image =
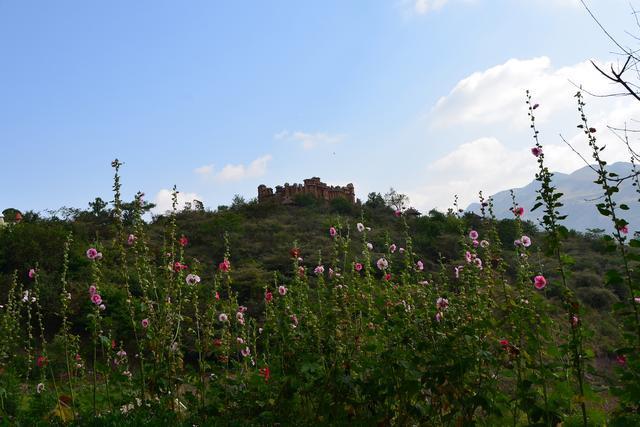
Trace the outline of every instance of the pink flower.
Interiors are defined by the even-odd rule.
[[[390,254],[391,253],[395,253],[395,252],[397,248],[397,246],[395,244],[391,244],[389,247]]]
[[[89,288],[89,292],[90,296],[93,296],[95,293],[96,295],[97,289],[95,285],[91,285]]]
[[[270,291],[266,291],[268,292],[265,292],[265,300],[268,304],[273,299],[273,295]]]
[[[329,268],[328,273],[329,277],[332,278],[334,277],[335,273],[333,269],[331,268]]]
[[[469,233],[469,238],[472,240],[477,240],[479,236],[478,232],[475,230],[471,230]]]
[[[98,260],[102,259],[103,258],[103,254],[100,252],[99,251],[96,255],[95,259]]]
[[[131,234],[130,233],[127,240],[127,244],[130,246],[131,246],[135,243],[136,239],[135,235]]]
[[[476,248],[480,245],[479,244],[478,240],[473,240],[472,243],[473,247]]]
[[[369,251],[373,250],[373,246],[372,244],[368,242],[366,245],[368,250],[371,250]]]
[[[284,285],[280,285],[278,288],[278,293],[282,296],[286,295],[287,291],[287,289]]]
[[[384,258],[380,258],[377,262],[377,267],[381,270],[383,270],[387,268],[388,266],[388,261]]]
[[[405,250],[403,247],[400,247],[399,249],[399,253],[402,254],[404,254]]]
[[[539,157],[542,153],[542,148],[537,146],[532,148],[531,147],[531,152],[535,157]]]
[[[102,303],[102,299],[100,295],[97,293],[93,293],[95,294],[91,295],[91,300],[94,304],[99,305]]]
[[[485,248],[489,246],[489,242],[486,240],[481,240],[480,242],[480,246],[483,248]]]
[[[331,237],[335,237],[337,235],[337,231],[335,227],[332,226],[331,228],[330,226],[329,233]]]
[[[219,270],[223,272],[228,272],[230,269],[230,261],[226,258],[224,258],[223,263],[222,261],[219,265]]]
[[[242,305],[238,307],[238,311],[243,313],[247,311],[249,309],[245,306],[242,306]]]
[[[228,317],[227,314],[223,313],[220,313],[219,317],[218,315],[218,320],[223,323],[228,321]]]
[[[105,304],[101,304],[98,306],[99,310],[103,311],[107,309],[106,308]]]
[[[636,297],[635,296],[634,301],[636,304],[640,304],[640,297]]]
[[[516,239],[514,242],[514,246],[520,246],[522,243],[523,242],[519,239]]]
[[[395,210],[394,214],[396,217],[400,217],[402,213],[401,210],[397,209],[398,210]]]
[[[416,263],[416,266],[417,270],[422,271],[424,270],[424,263],[420,260],[419,259]]]
[[[356,261],[354,268],[355,266],[355,270],[359,272],[360,271],[363,269],[363,265],[361,263],[357,262]]]
[[[295,313],[290,316],[290,319],[294,327],[297,327],[298,323],[298,319]]]
[[[192,285],[196,285],[194,284],[200,283],[201,279],[198,275],[194,274],[190,274],[188,275],[187,275],[185,280],[187,284]]]
[[[320,265],[314,269],[314,273],[317,275],[322,275],[324,272],[324,266]]]
[[[516,207],[512,210],[514,214],[514,215],[518,217],[522,217],[524,214],[524,208],[522,207]]]
[[[240,322],[244,322],[244,314],[241,312],[237,312],[236,315],[236,320],[238,320]]]
[[[573,315],[571,321],[572,326],[575,327],[579,324],[579,317],[575,315]]]
[[[305,268],[303,266],[299,266],[298,269],[298,274],[300,277],[304,277],[305,275]]]
[[[144,318],[146,319],[142,319],[141,323],[142,327],[146,329],[149,326],[150,322],[148,318]]]
[[[444,315],[442,312],[438,312],[437,314],[436,312],[435,319],[438,323],[439,322],[443,319]]]
[[[243,357],[247,357],[251,354],[250,349],[249,347],[245,347],[245,348],[241,350],[241,353]]]
[[[359,232],[363,232],[365,230],[365,226],[361,223],[357,223],[356,226],[356,227]]]
[[[34,279],[36,276],[36,270],[32,268],[28,272],[28,276],[30,279]]]
[[[544,276],[540,275],[534,277],[534,287],[539,290],[544,289],[547,283],[547,282]]]
[[[471,252],[467,251],[465,253],[465,259],[467,263],[469,263],[473,260],[473,256],[472,256]]]
[[[98,252],[95,248],[89,248],[86,252],[87,259],[88,258],[92,260],[96,259]]]
[[[628,227],[629,226],[626,225],[618,227],[618,229],[620,233],[625,235],[628,234]]]
[[[215,298],[216,300],[220,300],[220,295],[218,291],[216,291],[215,294]]]
[[[479,268],[480,269],[484,268],[482,266],[482,260],[479,258],[475,258],[474,261],[475,266]]]
[[[185,247],[187,246],[188,242],[189,242],[187,237],[183,235],[182,235],[179,240],[179,242],[180,246]]]
[[[446,309],[449,305],[448,299],[447,298],[439,297],[436,302],[436,306],[438,310]]]
[[[523,247],[527,247],[531,246],[531,242],[532,244],[530,237],[523,235],[520,240],[521,243]]]

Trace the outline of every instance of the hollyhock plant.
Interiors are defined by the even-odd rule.
[[[469,238],[472,240],[477,240],[479,236],[479,233],[475,230],[471,230],[469,233]]]
[[[30,279],[34,279],[36,276],[36,270],[32,268],[28,271],[28,276]]]
[[[618,229],[620,233],[625,235],[629,232],[627,224],[622,226],[618,227]]]
[[[91,300],[95,305],[99,305],[102,304],[102,300],[101,296],[97,293],[95,293],[91,296]]]
[[[634,297],[634,301],[636,304],[640,304],[640,297]]]
[[[436,308],[439,310],[445,309],[449,306],[449,302],[447,298],[439,297],[436,301]]]
[[[38,357],[36,361],[36,365],[40,368],[47,366],[48,362],[47,358],[46,357],[41,355],[41,356]]]
[[[355,270],[359,272],[360,271],[363,269],[363,265],[361,263],[357,262],[356,262],[354,266]]]
[[[535,157],[539,157],[542,153],[543,152],[541,147],[536,147],[538,146],[531,148],[531,152]]]
[[[282,296],[286,295],[287,291],[287,289],[284,285],[280,285],[278,288],[278,293]]]
[[[485,248],[489,246],[489,241],[485,240],[481,240],[480,243],[480,247]]]
[[[522,207],[514,207],[512,211],[516,217],[522,217],[524,214],[524,208]]]
[[[389,247],[389,252],[391,253],[395,253],[395,252],[397,248],[398,247],[394,244],[391,244]]]
[[[467,263],[471,263],[473,259],[471,252],[467,251],[465,253],[465,259]]]
[[[536,275],[534,279],[534,287],[539,290],[540,290],[544,289],[547,283],[547,282],[544,276],[542,275]]]
[[[38,394],[42,393],[45,389],[45,385],[42,383],[38,383],[36,387],[36,390]]]
[[[265,292],[265,300],[267,303],[271,302],[273,298],[273,294],[269,291]],[[286,287],[285,289],[285,294],[286,292]]]
[[[189,241],[187,237],[183,235],[182,235],[179,240],[179,242],[180,246],[185,247],[188,245]]]
[[[245,348],[241,350],[241,353],[243,357],[247,357],[251,354],[250,349],[249,347],[245,347]]]
[[[218,320],[223,323],[224,323],[228,321],[228,317],[227,314],[223,313],[220,313],[219,317],[218,315]]]
[[[130,247],[131,246],[135,243],[136,239],[135,235],[130,233],[127,239],[127,243]]]
[[[424,269],[424,263],[420,260],[419,259],[416,263],[416,267],[418,271],[423,271]]]
[[[329,233],[331,237],[335,237],[337,235],[337,231],[335,227],[333,227],[333,226],[329,228]]]
[[[317,275],[322,275],[324,272],[324,266],[320,265],[316,267],[315,266],[314,273]]]
[[[373,250],[373,246],[372,244],[368,242],[366,245],[368,250],[370,251]]]
[[[480,258],[475,258],[473,262],[477,268],[481,269],[483,268],[482,261]]]
[[[356,227],[359,232],[363,232],[365,230],[365,226],[361,223],[357,223],[356,226]]]
[[[141,321],[141,323],[142,327],[146,329],[147,328],[149,327],[150,323],[149,319],[147,318],[146,318]]]
[[[188,266],[180,262],[176,261],[174,264],[173,269],[175,272],[179,272],[184,270],[188,268]]]
[[[526,248],[531,246],[532,241],[531,241],[530,237],[524,235],[520,238],[520,242],[522,246]]]
[[[97,293],[97,289],[95,285],[91,285],[88,291],[90,296],[92,296]]]
[[[270,370],[268,366],[263,367],[265,368],[260,368],[259,371],[259,376],[263,377],[265,382],[266,383],[267,383],[271,375],[271,374]]]
[[[473,240],[472,243],[473,247],[476,248],[479,246],[479,241],[477,240]]]
[[[394,214],[396,217],[400,217],[402,213],[400,209],[396,209],[394,212]]]

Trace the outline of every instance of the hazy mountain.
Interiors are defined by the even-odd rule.
[[[600,215],[595,206],[602,201],[602,191],[599,185],[592,183],[597,178],[595,173],[590,167],[586,166],[570,174],[554,173],[553,181],[558,191],[564,194],[561,201],[564,205],[561,212],[569,217],[562,223],[569,228],[581,231],[591,228],[600,228],[611,231],[612,226],[609,218]],[[638,203],[640,196],[631,182],[627,180],[620,185],[620,191],[614,195],[616,203],[626,203],[631,209],[625,212],[623,218],[630,222],[630,230],[638,230],[640,223],[640,211]],[[514,189],[517,203],[525,209],[524,219],[528,219],[538,224],[538,218],[542,216],[542,207],[531,213],[531,208],[535,205],[536,191],[541,185],[535,180],[524,187]],[[497,193],[493,196],[495,213],[498,218],[513,218],[511,211],[512,202],[509,190]],[[619,162],[607,166],[609,172],[615,172],[621,176],[625,176],[631,173],[631,163]],[[472,203],[466,210],[480,213],[480,203]]]

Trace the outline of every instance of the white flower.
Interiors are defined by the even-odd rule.
[[[357,223],[356,227],[359,232],[363,232],[365,230],[365,226],[361,223]]]
[[[45,385],[42,383],[38,383],[36,387],[36,390],[38,394],[45,390]]]
[[[366,245],[368,249],[369,250],[373,250],[373,246],[372,244],[368,242]]]

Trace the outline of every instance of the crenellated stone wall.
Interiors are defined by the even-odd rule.
[[[284,204],[289,204],[294,202],[295,196],[300,194],[311,195],[319,199],[329,201],[338,197],[342,197],[355,204],[355,193],[353,184],[350,183],[345,186],[330,186],[322,182],[318,176],[304,180],[304,184],[293,184],[285,183],[284,186],[276,186],[275,191],[271,188],[264,185],[258,186],[258,201],[262,202],[270,200],[277,200]]]

